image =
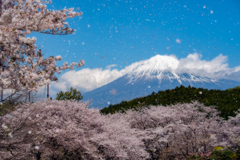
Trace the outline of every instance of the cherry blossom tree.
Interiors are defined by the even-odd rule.
[[[11,88],[16,90],[16,92],[26,89],[29,91],[38,91],[39,87],[48,84],[52,81],[56,81],[58,80],[54,73],[56,72],[61,73],[61,70],[72,69],[76,65],[80,68],[84,63],[83,59],[78,63],[73,62],[70,66],[65,62],[63,66],[59,67],[56,66],[56,61],[62,60],[61,56],[55,57],[51,56],[45,59],[41,53],[41,49],[37,50],[37,46],[35,45],[36,39],[35,37],[30,38],[25,36],[35,32],[48,34],[61,35],[71,34],[75,31],[70,28],[66,20],[68,18],[72,18],[81,15],[81,12],[74,12],[72,8],[59,11],[52,11],[48,10],[46,4],[51,2],[40,0],[0,0],[0,67],[1,65],[0,74],[0,87],[3,89],[7,89]]]
[[[30,93],[25,90],[23,91],[15,93],[14,90],[12,94],[11,92],[9,96],[8,94],[7,96],[4,101],[5,102],[0,102],[0,116],[4,115],[10,112],[15,109],[15,105],[16,107],[19,103],[34,102],[40,99],[41,99],[40,94],[39,96],[36,92],[32,92]]]
[[[213,106],[207,107],[198,102],[193,102],[189,104],[177,104],[169,106],[152,106],[148,109],[141,109],[138,111],[127,111],[126,114],[122,113],[118,113],[110,115],[101,115],[98,109],[88,109],[88,102],[77,102],[77,100],[58,101],[46,99],[40,102],[20,104],[15,110],[1,117],[0,142],[0,152],[1,158],[18,159],[65,159],[63,158],[82,159],[159,159],[174,158],[185,159],[193,155],[209,156],[215,147],[220,146],[236,151],[239,146],[240,116],[232,117],[227,121],[218,116],[218,112]]]
[[[145,148],[150,154],[151,159],[178,158],[185,159],[191,155],[209,155],[212,151],[214,147],[218,146],[229,147],[235,152],[239,146],[240,135],[240,114],[233,118],[227,121],[218,116],[219,113],[214,106],[206,107],[202,104],[196,101],[189,104],[178,104],[167,106],[148,106],[151,109],[141,108],[137,111],[127,111],[126,114],[120,113],[115,114],[127,120],[129,123],[132,129],[136,129],[136,136],[141,138],[145,145]],[[147,132],[144,135],[137,132],[139,130]],[[151,138],[142,138],[145,136]]]
[[[138,160],[142,158],[148,158],[148,154],[144,149],[144,145],[142,141],[135,136],[135,132],[131,129],[127,121],[118,117],[113,121],[106,116],[101,115],[97,109],[88,109],[88,103],[78,102],[76,100],[68,101],[60,100],[58,101],[46,99],[42,102],[37,102],[32,104],[28,103],[18,106],[18,108],[12,112],[2,117],[1,121],[0,140],[0,152],[1,158],[18,159],[63,159],[69,156],[73,159],[134,159]]]

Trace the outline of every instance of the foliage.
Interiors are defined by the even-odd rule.
[[[83,97],[82,95],[81,97],[81,93],[72,87],[71,87],[69,92],[67,92],[63,93],[62,91],[58,93],[57,94],[56,100],[67,100],[74,99],[78,101],[84,98]]]
[[[4,115],[8,113],[9,113],[9,112],[14,110],[14,108],[13,104],[9,103],[5,103],[4,101],[4,103],[0,102],[0,116]]]
[[[236,153],[235,153],[232,151],[228,149],[224,149],[223,147],[219,146],[218,147],[214,147],[213,151],[210,155],[206,157],[197,155],[194,155],[189,158],[189,160],[203,160],[207,159],[212,160],[240,160],[240,156],[239,152],[240,150],[240,146],[238,149]]]
[[[237,90],[239,90],[240,88],[240,86],[235,86],[237,87],[227,89],[230,91]]]
[[[218,147],[214,147],[214,151],[219,151],[225,149],[221,146],[216,146]]]
[[[145,97],[138,98],[128,101],[124,101],[118,104],[111,105],[100,110],[101,114],[113,114],[119,112],[125,113],[127,110],[131,109],[135,110],[138,105],[143,104],[142,107],[147,107],[151,105],[157,106],[160,105],[166,106],[168,105],[182,103],[180,104],[187,103],[191,103],[194,101],[198,101],[208,107],[214,106],[219,112],[219,116],[227,120],[230,116],[232,117],[236,116],[237,112],[240,108],[240,86],[236,87],[231,90],[226,90],[222,91],[218,90],[211,90],[200,88],[190,87],[189,85],[186,89],[182,84],[180,87],[176,87],[175,89],[163,91],[159,91],[158,93],[154,93]]]
[[[222,160],[234,160],[234,159],[236,160],[237,157],[235,153],[230,150],[225,150],[223,151],[213,151],[209,157],[209,159]]]

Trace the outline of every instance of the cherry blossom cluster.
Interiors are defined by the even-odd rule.
[[[108,115],[110,122],[125,120],[131,128],[135,130],[135,135],[143,140],[145,145],[145,149],[150,153],[150,159],[167,159],[171,157],[175,157],[179,159],[185,159],[191,155],[209,156],[214,147],[220,146],[231,149],[235,152],[240,146],[240,110],[236,112],[237,116],[235,117],[230,117],[228,121],[226,121],[217,115],[220,115],[215,106],[210,106],[206,107],[197,101],[194,101],[189,104],[180,104],[170,105],[166,107],[164,106],[149,106],[149,108],[142,108],[138,109],[138,112],[134,111],[127,111],[126,114],[120,113],[112,115]]]
[[[3,136],[0,140],[0,156],[5,158],[28,159],[26,158],[32,159],[36,158],[36,155],[40,153],[41,159],[47,159],[50,157],[54,157],[57,159],[64,159],[63,157],[67,154],[76,152],[71,159],[114,159],[118,158],[123,159],[134,159],[138,160],[142,157],[148,158],[148,154],[144,149],[144,145],[142,141],[135,136],[135,132],[131,129],[123,119],[118,122],[111,123],[108,118],[100,114],[98,109],[88,109],[88,102],[77,102],[76,100],[70,101],[45,99],[43,102],[29,103],[20,105],[16,110],[4,116],[1,122],[0,136]],[[7,147],[8,151],[5,150]]]
[[[35,157],[46,159],[53,157],[56,159],[64,159],[67,154],[71,154],[73,159],[134,159],[138,160],[147,158],[154,159],[166,159],[173,157],[180,159],[185,159],[192,155],[196,155],[209,156],[215,147],[221,146],[225,148],[228,147],[235,152],[240,145],[240,113],[236,117],[232,117],[227,121],[217,115],[220,113],[213,107],[206,107],[202,104],[198,102],[193,102],[189,104],[178,104],[167,106],[152,106],[148,109],[141,109],[137,111],[127,111],[126,114],[118,113],[111,115],[101,115],[97,109],[88,109],[88,102],[77,102],[77,100],[57,101],[46,99],[41,102],[37,102],[33,104],[27,103],[19,105],[16,110],[2,117],[0,124],[1,127],[0,132],[0,156],[5,158],[26,159],[38,159]]]
[[[35,45],[36,39],[35,37],[30,38],[25,36],[34,32],[62,35],[74,33],[74,30],[70,28],[67,22],[65,22],[67,18],[70,18],[82,15],[82,13],[73,11],[74,8],[64,9],[60,11],[48,10],[46,4],[52,1],[34,0],[0,0],[0,68],[1,66],[0,75],[0,87],[4,89],[14,89],[18,91],[25,89],[29,91],[38,91],[39,87],[43,85],[48,84],[52,81],[58,81],[57,77],[53,75],[56,72],[61,73],[61,70],[72,69],[76,64],[78,68],[84,65],[84,61],[80,59],[79,63],[71,63],[70,67],[67,63],[60,67],[56,67],[56,61],[59,61],[63,58],[60,56],[45,58],[42,56],[41,49],[37,50],[37,46]]]

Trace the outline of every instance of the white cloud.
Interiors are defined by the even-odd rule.
[[[111,70],[110,69],[102,70],[102,68],[98,68],[92,69],[87,68],[85,69],[84,69],[77,71],[74,70],[67,72],[60,77],[58,83],[54,83],[52,84],[52,88],[63,91],[67,91],[69,89],[68,88],[72,87],[76,88],[82,92],[86,92],[90,91],[107,84],[122,76],[123,75],[123,71],[118,71],[117,69]]]
[[[107,67],[105,68],[110,70],[112,66],[113,67],[118,66],[116,64],[112,64],[112,65],[105,66]]]
[[[57,93],[61,91],[65,92],[71,87],[77,88],[81,93],[87,92],[95,89],[105,85],[128,73],[131,69],[135,67],[140,62],[136,62],[119,71],[116,69],[110,70],[111,67],[115,67],[117,64],[108,65],[104,71],[102,68],[98,68],[92,69],[86,68],[78,71],[72,70],[65,73],[60,77],[57,83],[53,82],[50,87],[50,97],[55,98]],[[176,56],[172,55],[169,56],[169,61],[173,58],[179,62],[177,67],[174,71],[179,74],[186,73],[193,74],[197,76],[203,76],[215,79],[229,79],[237,81],[240,81],[240,66],[236,66],[235,68],[229,68],[227,61],[227,56],[224,56],[221,54],[213,59],[208,61],[206,60],[201,60],[202,55],[197,53],[192,53],[194,54],[190,54],[185,58],[178,59]],[[41,87],[43,88],[38,92],[43,94],[45,89],[45,98],[46,96],[46,92],[45,87]]]
[[[175,71],[177,72],[175,73],[186,73],[193,74],[199,76],[205,76],[211,78],[218,79],[225,78],[230,79],[230,77],[226,77],[225,75],[230,74],[237,71],[238,70],[234,69],[228,67],[228,63],[224,63],[227,61],[227,56],[224,56],[221,54],[210,61],[202,60],[201,59],[202,55],[197,54],[199,53],[193,53],[195,54],[190,54],[186,57],[188,58],[183,58],[179,60],[179,65]],[[237,77],[232,78],[236,80]]]

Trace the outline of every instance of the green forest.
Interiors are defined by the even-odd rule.
[[[193,101],[198,101],[206,106],[213,106],[220,112],[219,116],[225,118],[223,119],[228,120],[229,115],[233,117],[237,115],[234,113],[240,109],[240,86],[221,91],[222,90],[217,90],[213,89],[209,90],[207,89],[191,87],[190,84],[187,88],[182,85],[171,90],[159,91],[158,93],[152,92],[152,94],[145,97],[136,98],[132,100],[128,101],[123,101],[119,104],[111,105],[100,110],[100,113],[104,115],[109,114],[113,114],[117,112],[124,113],[129,109],[136,110],[152,105],[155,106],[161,105],[165,106],[172,105],[179,103],[183,104],[184,103],[190,103]]]

